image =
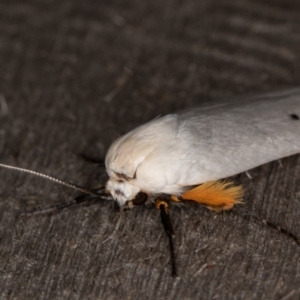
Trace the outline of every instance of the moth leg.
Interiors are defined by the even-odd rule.
[[[34,210],[29,212],[21,213],[20,216],[28,216],[41,215],[48,214],[60,211],[71,207],[74,206],[82,204],[87,204],[92,202],[96,199],[102,199],[92,195],[86,194],[87,195],[82,195],[77,197],[72,200],[62,203],[52,207],[39,209]],[[105,192],[104,188],[100,188],[98,189],[97,189],[92,190],[100,195],[102,194],[100,193],[105,193]]]
[[[206,182],[190,189],[185,192],[181,195],[181,199],[187,201],[193,201],[206,206],[209,209],[214,211],[219,212],[223,210],[227,210],[232,209],[234,205],[242,203],[243,191],[242,186],[235,185],[234,182],[218,180],[214,181]]]
[[[164,229],[168,237],[169,241],[169,246],[171,258],[172,270],[172,276],[175,277],[177,276],[177,272],[175,256],[174,245],[173,241],[174,231],[169,212],[169,203],[163,200],[161,200],[157,199],[155,203],[155,207],[160,210],[161,220],[164,227]]]
[[[105,166],[105,164],[104,159],[101,159],[90,156],[82,152],[82,153],[79,154],[79,157],[85,161],[91,163],[95,165]]]
[[[246,215],[242,215],[242,217],[249,220],[250,219],[252,219],[258,223],[259,223],[272,229],[294,240],[295,243],[299,246],[300,246],[300,238],[296,236],[296,235],[285,229],[281,227],[276,224],[265,219],[262,219],[253,214],[251,214],[247,213]],[[236,212],[233,213],[240,215],[240,213]]]
[[[255,220],[260,223],[277,231],[282,234],[283,234],[288,237],[294,240],[299,247],[300,245],[300,238],[299,238],[295,235],[289,231],[281,227],[276,224],[265,219],[261,219],[256,216],[251,214],[250,216]]]

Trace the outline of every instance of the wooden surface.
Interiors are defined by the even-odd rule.
[[[218,97],[260,92],[300,85],[300,8],[297,0],[272,1],[250,0],[125,1],[115,0],[104,3],[86,0],[0,1],[0,162],[32,169],[86,186],[93,187],[106,181],[105,169],[83,160],[81,154],[100,160],[104,158],[107,148],[119,135],[156,116],[211,100]],[[245,204],[228,213],[215,214],[201,207],[173,208],[172,213],[176,235],[175,241],[179,278],[171,278],[167,238],[160,222],[159,213],[152,208],[140,207],[126,214],[126,226],[114,231],[119,218],[111,203],[97,203],[93,205],[77,207],[54,215],[25,218],[18,215],[24,211],[39,207],[46,207],[72,199],[78,194],[74,191],[37,178],[6,170],[0,170],[0,299],[290,299],[300,299],[300,248],[291,239],[244,216],[247,212],[276,223],[300,237],[300,156],[294,156],[250,170],[251,180],[243,173],[236,180],[246,187]]]

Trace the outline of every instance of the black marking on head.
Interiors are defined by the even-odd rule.
[[[133,205],[141,205],[146,204],[144,203],[148,200],[148,196],[147,194],[143,192],[139,192],[136,196],[132,201]]]
[[[124,193],[120,190],[115,190],[115,194],[117,195],[121,195],[124,196]]]
[[[136,170],[132,179],[136,179],[136,174],[137,170]]]
[[[115,173],[118,177],[127,181],[131,180],[133,178],[131,178],[126,175],[122,173],[116,173],[115,171]]]
[[[290,114],[290,117],[294,120],[300,120],[299,116],[296,114]]]

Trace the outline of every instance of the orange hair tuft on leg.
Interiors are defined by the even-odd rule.
[[[181,195],[182,200],[193,201],[206,206],[210,209],[218,212],[222,210],[228,210],[232,208],[236,204],[242,203],[243,191],[242,186],[234,186],[233,182],[227,181],[210,181],[202,184],[192,189],[185,192]]]

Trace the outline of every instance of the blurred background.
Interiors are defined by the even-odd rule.
[[[91,162],[103,160],[108,147],[117,137],[142,123],[161,115],[223,97],[256,93],[294,87],[300,85],[300,3],[295,0],[213,0],[121,1],[12,0],[0,2],[0,160],[4,163],[32,169],[90,187],[106,182],[105,168]],[[202,208],[175,208],[173,213],[180,278],[171,278],[167,238],[161,227],[159,216],[154,209],[141,207],[129,212],[126,218],[127,229],[114,230],[118,217],[110,203],[79,207],[58,214],[29,218],[19,217],[19,213],[33,208],[49,206],[73,199],[77,193],[40,179],[0,169],[0,299],[7,299],[280,299],[300,299],[300,250],[291,240],[240,216],[244,210],[270,220],[300,236],[299,206],[300,160],[299,155],[282,160],[283,166],[275,162],[253,170],[250,179],[243,173],[236,179],[247,187],[245,202],[240,214],[229,213],[216,215]]]

